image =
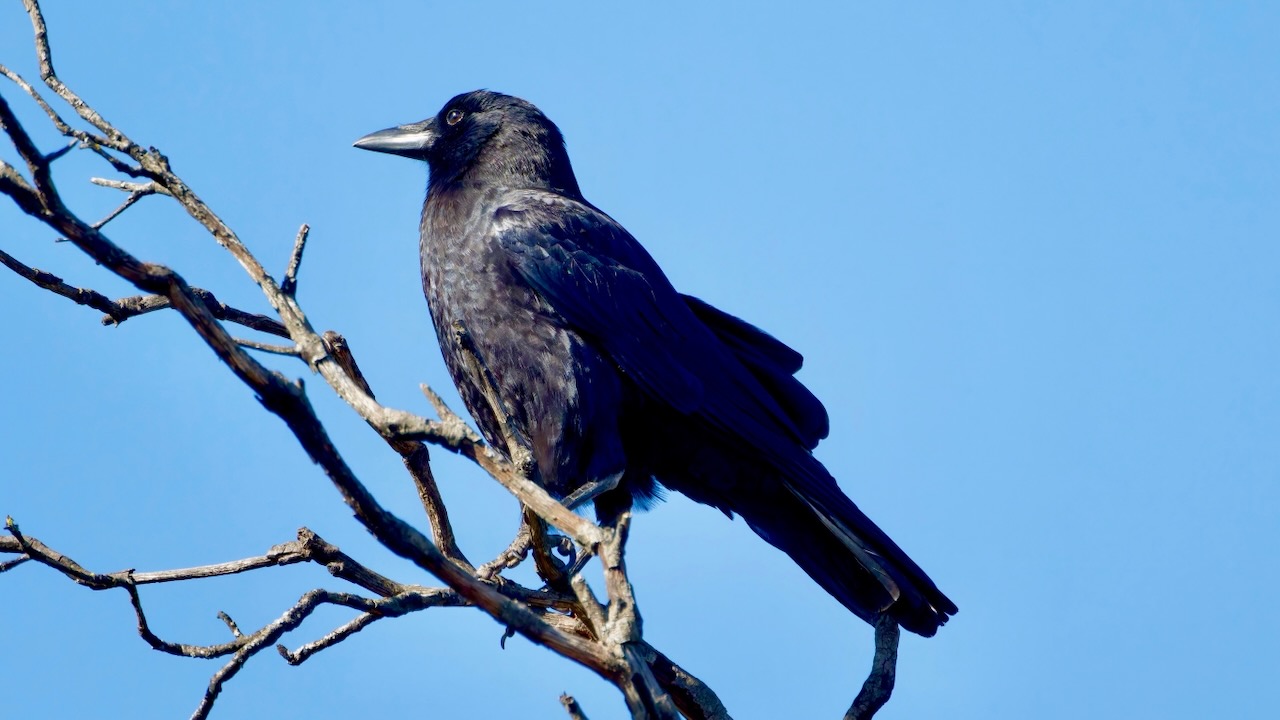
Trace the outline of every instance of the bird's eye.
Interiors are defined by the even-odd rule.
[[[446,116],[446,123],[450,126],[456,125],[463,117],[464,113],[460,110],[456,109],[451,109]]]

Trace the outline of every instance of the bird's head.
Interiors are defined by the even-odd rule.
[[[486,90],[478,90],[455,96],[434,116],[420,122],[390,128],[366,135],[353,144],[358,148],[428,161],[432,188],[441,188],[463,183],[482,183],[513,187],[534,187],[554,190],[577,198],[580,194],[559,129],[534,105],[522,99]]]

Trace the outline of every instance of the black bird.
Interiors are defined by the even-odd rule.
[[[855,505],[810,451],[828,434],[828,416],[821,402],[793,376],[801,367],[801,355],[755,326],[676,290],[644,248],[622,226],[582,197],[559,129],[532,104],[511,96],[483,90],[458,95],[428,120],[372,133],[356,142],[355,147],[425,160],[429,166],[428,190],[420,225],[423,286],[446,364],[463,400],[488,442],[499,451],[507,448],[502,425],[484,391],[489,387],[516,438],[532,454],[534,479],[550,492],[573,503],[627,493],[643,505],[659,493],[658,483],[730,515],[740,514],[758,535],[787,554],[832,596],[868,623],[887,613],[909,631],[930,637],[958,608],[905,553]]]

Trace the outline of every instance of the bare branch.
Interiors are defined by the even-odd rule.
[[[150,629],[137,587],[129,583],[122,585],[128,594],[135,613],[138,633],[143,640],[155,650],[176,656],[206,659],[224,656],[235,652],[244,646],[253,636],[235,635],[232,642],[204,646],[170,642],[161,638]]]
[[[102,589],[118,586],[117,582],[107,576],[90,572],[68,557],[49,548],[35,538],[29,538],[22,534],[18,525],[11,517],[6,517],[5,528],[10,533],[11,538],[0,538],[0,550],[24,554],[31,559],[58,570],[77,583],[95,589]]]
[[[89,288],[79,288],[68,284],[57,275],[27,265],[0,249],[0,263],[36,285],[75,302],[105,313],[101,321],[103,325],[118,324],[132,317],[172,307],[168,297],[158,295],[134,296],[113,301],[101,293]],[[191,288],[192,293],[203,300],[213,316],[218,319],[236,323],[252,329],[287,338],[288,334],[281,324],[263,315],[247,313],[220,302],[211,292],[198,288]]]
[[[263,555],[230,562],[180,569],[149,572],[139,572],[129,571],[108,576],[117,577],[131,585],[139,585],[215,577],[246,572],[267,567],[290,565],[314,560],[307,543],[300,541],[293,541],[273,546]]]
[[[297,651],[290,651],[282,645],[277,645],[277,650],[290,665],[299,665],[317,652],[343,641],[378,619],[395,617],[433,607],[461,606],[465,603],[458,594],[446,589],[433,588],[421,590],[409,590],[394,596],[377,601],[372,605],[370,610],[339,627],[317,640],[299,647]]]
[[[644,660],[643,647],[635,643],[628,643],[622,646],[622,653],[630,672],[620,684],[633,716],[636,720],[647,720],[651,718],[660,718],[666,720],[676,720],[681,716],[673,699],[657,681],[650,666]]]
[[[310,229],[309,225],[304,223],[300,227],[296,236],[295,241],[281,286],[281,292],[291,297],[296,296],[297,280],[297,275]]]
[[[379,620],[430,607],[478,605],[501,624],[605,677],[622,689],[633,717],[674,718],[680,710],[690,717],[725,718],[728,714],[710,689],[642,641],[642,623],[623,558],[631,515],[623,508],[601,511],[612,502],[606,494],[596,502],[603,526],[577,515],[532,481],[529,450],[507,420],[509,415],[476,353],[468,353],[503,429],[504,453],[494,451],[428,388],[423,389],[439,416],[438,422],[379,404],[346,343],[338,333],[317,333],[297,302],[298,272],[310,229],[305,223],[299,230],[282,281],[278,284],[236,235],[174,172],[161,151],[136,145],[61,82],[54,71],[45,25],[36,0],[23,0],[34,28],[42,81],[102,136],[70,128],[20,76],[1,70],[38,102],[59,130],[100,155],[119,172],[148,181],[93,180],[129,193],[123,204],[97,223],[87,224],[66,207],[51,180],[49,165],[75,144],[43,156],[0,97],[0,128],[8,135],[31,177],[0,162],[0,191],[12,197],[21,209],[62,235],[84,253],[146,294],[114,301],[13,261],[4,263],[39,286],[103,311],[106,324],[167,307],[178,312],[232,372],[291,430],[304,450],[322,469],[356,517],[382,545],[444,581],[448,589],[407,585],[375,573],[303,527],[297,540],[273,547],[263,556],[195,568],[144,573],[95,574],[9,525],[10,537],[0,537],[0,551],[23,555],[0,566],[2,572],[30,558],[92,589],[125,588],[136,612],[139,634],[157,650],[193,657],[232,656],[214,675],[194,717],[205,717],[227,681],[253,656],[296,628],[318,607],[327,603],[352,608],[360,615],[294,651],[275,645],[288,663],[297,664]],[[150,631],[137,586],[209,577],[307,561],[323,564],[332,574],[372,592],[377,598],[319,589],[308,592],[276,620],[252,633],[243,633],[225,612],[218,614],[233,635],[230,642],[202,647],[167,642]],[[101,228],[146,194],[169,195],[232,254],[263,293],[280,320],[232,309],[166,267],[141,261],[110,241]],[[385,509],[352,472],[314,412],[302,387],[261,365],[245,348],[295,355],[303,360],[399,454],[414,481],[431,527],[432,539]],[[495,560],[475,570],[459,548],[424,443],[437,445],[469,458],[504,485],[531,513],[509,548]],[[533,591],[501,577],[501,571],[523,559],[531,547],[549,588]],[[566,566],[549,551],[543,520],[579,543],[578,557]],[[602,559],[609,602],[603,606],[577,571],[594,554]],[[233,338],[219,321],[234,322],[290,340],[292,347]],[[457,330],[464,348],[470,348],[465,327]],[[569,697],[565,709],[582,714]],[[892,661],[889,657],[888,689],[892,689]],[[877,668],[882,661],[877,627]]]
[[[24,552],[32,558],[52,566],[78,582],[97,589],[124,587],[130,596],[138,621],[139,634],[154,648],[175,655],[210,658],[235,653],[235,657],[215,676],[202,707],[210,708],[222,685],[237,673],[244,662],[286,632],[297,627],[319,603],[343,604],[366,613],[294,652],[280,651],[290,663],[299,664],[316,652],[337,643],[381,617],[392,617],[429,607],[466,605],[461,595],[441,588],[419,588],[400,585],[369,571],[305,528],[299,531],[298,541],[276,545],[264,555],[228,563],[177,570],[143,573],[129,571],[107,574],[93,573],[76,564],[73,560],[22,534],[15,523],[9,521],[10,538],[0,538],[0,552]],[[220,616],[236,636],[232,642],[208,646],[189,645],[162,640],[149,629],[136,585],[210,577],[309,560],[325,564],[332,573],[383,595],[383,601],[371,601],[346,594],[317,590],[310,593],[279,620],[250,635],[243,635],[223,612]],[[634,644],[631,660],[634,675],[649,674],[649,666],[659,685],[681,691],[673,694],[678,705],[684,708],[694,696],[704,703],[715,696],[700,683],[644,643]],[[527,590],[506,582],[500,588],[523,602],[565,608],[564,601]],[[593,622],[598,629],[604,621],[602,609],[594,602]],[[637,706],[664,715],[654,703],[637,699]],[[576,625],[564,625],[559,631],[575,634],[582,631]],[[690,717],[728,717],[714,712]],[[558,626],[569,618],[558,617]],[[646,684],[639,677],[632,683]]]
[[[642,624],[634,597],[634,592],[626,573],[623,554],[630,527],[630,512],[625,511],[610,520],[616,530],[606,542],[602,544],[600,552],[605,575],[605,586],[610,599],[604,630],[607,640],[618,645],[640,641],[642,637]]]
[[[31,561],[31,557],[23,556],[15,559],[0,563],[0,573],[3,573],[27,562]]]
[[[91,225],[95,228],[100,229],[117,217],[143,197],[154,194],[168,194],[164,188],[153,182],[139,183],[93,177],[90,182],[105,187],[125,190],[130,193],[122,203],[101,219]],[[75,146],[75,141],[65,149],[66,151]],[[66,242],[65,238],[60,238],[57,242]]]
[[[34,284],[79,304],[88,306],[105,313],[113,320],[121,314],[121,309],[116,303],[100,293],[91,289],[79,288],[69,285],[56,275],[25,265],[12,256],[0,249],[0,263]]]
[[[846,714],[843,720],[870,720],[890,698],[895,684],[897,652],[900,635],[898,623],[888,614],[882,614],[875,625],[875,653],[873,659],[871,672]]]
[[[642,642],[638,644],[642,651],[642,656],[649,666],[660,685],[669,692],[683,715],[691,720],[731,720],[729,713],[715,693],[706,684],[647,643]]]
[[[675,702],[658,681],[645,657],[642,641],[642,624],[631,584],[626,574],[623,552],[629,529],[630,513],[624,511],[611,521],[616,530],[601,547],[601,558],[605,572],[605,584],[610,600],[606,610],[603,634],[606,646],[619,647],[629,673],[620,686],[635,718],[678,718],[679,713]]]
[[[106,144],[104,140],[95,135],[73,128],[64,121],[60,116],[45,100],[36,89],[18,74],[4,65],[0,65],[0,73],[13,82],[37,103],[39,107],[43,110],[57,130],[65,136],[74,138],[82,143],[90,145]]]
[[[474,568],[458,546],[449,516],[431,467],[429,449],[421,442],[383,435],[386,441],[401,457],[414,482],[433,533],[433,540],[445,556],[469,570]],[[374,394],[349,347],[346,339],[334,331],[327,331],[322,338],[346,376],[372,398]]]
[[[6,529],[11,537],[0,537],[0,553],[22,554],[56,570],[79,583],[96,590],[208,578],[242,573],[263,568],[309,562],[324,565],[333,575],[383,596],[395,595],[412,588],[390,580],[365,567],[307,528],[300,529],[296,540],[272,546],[265,554],[233,561],[187,568],[147,572],[128,570],[111,573],[95,573],[85,569],[68,556],[49,547],[36,538],[25,536],[12,518],[6,518]]]
[[[420,389],[427,398],[440,419],[442,425],[446,428],[450,435],[456,435],[464,437],[476,446],[483,446],[483,439],[474,431],[470,427],[463,418],[453,411],[433,389],[425,384],[420,384]]]
[[[10,536],[0,538],[0,552],[21,552],[26,556],[4,564],[6,569],[30,558],[56,569],[77,582],[98,590],[119,587],[127,591],[136,616],[138,633],[152,648],[172,655],[196,658],[211,658],[235,654],[232,660],[216,674],[199,712],[207,713],[223,684],[235,674],[247,659],[287,632],[296,628],[319,604],[336,604],[362,611],[361,617],[292,654],[281,650],[290,664],[296,664],[318,651],[342,641],[377,618],[398,616],[432,607],[456,606],[468,604],[459,594],[446,588],[422,588],[394,583],[364,568],[305,528],[299,531],[298,540],[275,546],[265,555],[232,562],[185,569],[143,573],[128,571],[106,574],[89,572],[66,556],[23,534],[11,517],[5,523]],[[319,590],[311,591],[276,621],[246,636],[224,611],[218,614],[232,632],[231,642],[205,646],[170,642],[159,637],[151,630],[137,587],[142,584],[182,581],[237,573],[277,565],[308,561],[324,563],[332,573],[387,595],[374,601],[351,594]]]
[[[92,177],[89,182],[103,187],[121,190],[134,194],[148,195],[153,194],[160,194],[169,195],[167,189],[153,181],[143,182],[132,182],[96,177]]]
[[[387,547],[431,572],[505,624],[608,677],[615,675],[615,661],[598,647],[554,628],[525,606],[508,599],[470,574],[469,570],[447,558],[419,532],[381,507],[341,458],[299,387],[271,372],[248,356],[213,318],[207,308],[175,272],[160,266],[142,263],[66,210],[51,185],[42,192],[0,179],[0,189],[15,199],[21,208],[62,233],[91,257],[142,289],[165,295],[232,371],[257,392],[266,407],[285,421],[311,457],[324,469],[358,519]],[[256,278],[285,318],[308,361],[325,375],[370,423],[393,435],[396,422],[387,420],[387,415],[411,417],[408,413],[389,413],[356,387],[324,350],[323,345],[291,298],[285,298],[265,271]],[[216,235],[224,245],[243,253],[242,265],[262,269],[237,240],[169,170],[162,159],[157,167],[165,173],[166,186],[195,213],[218,228]],[[4,101],[0,97],[0,122],[16,144],[34,147]],[[526,480],[547,501],[568,512]]]
[[[454,322],[452,330],[461,351],[463,361],[467,366],[469,376],[476,379],[491,411],[499,424],[505,445],[505,453],[519,473],[526,474],[532,466],[532,456],[527,446],[527,439],[520,436],[510,421],[510,413],[497,389],[497,383],[477,351],[469,331],[461,322]]]
[[[340,593],[317,589],[305,593],[294,606],[257,632],[240,640],[239,645],[231,659],[213,675],[203,698],[191,718],[207,718],[224,685],[242,669],[247,660],[274,643],[287,632],[295,629],[322,604],[335,604],[363,611],[368,614],[378,614],[392,617],[413,611],[409,608],[421,609],[437,604],[434,599],[430,600],[413,595],[416,600],[408,600],[409,595],[371,600],[347,593]],[[353,633],[347,633],[344,638]]]
[[[78,141],[73,140],[61,148],[52,152],[47,154],[44,159],[46,163],[51,163],[64,156],[79,145]]]
[[[358,632],[379,619],[387,616],[367,613],[359,616],[328,633],[320,639],[302,645],[296,651],[291,651],[282,644],[277,644],[276,649],[284,660],[291,665],[299,665],[316,653],[337,643]]]
[[[326,347],[345,375],[370,397],[376,399],[375,395],[365,376],[356,361],[348,343],[343,336],[333,331],[326,331],[323,336]]]
[[[234,338],[234,341],[241,347],[258,350],[264,352],[281,355],[299,357],[301,351],[295,346],[290,347],[265,343],[247,339],[239,338]]]
[[[52,56],[48,41],[48,34],[44,19],[36,0],[23,0],[25,8],[32,22],[37,55],[42,81],[74,109],[80,117],[91,124],[105,135],[101,138],[95,137],[88,138],[102,145],[133,155],[131,151],[142,151],[135,144],[109,124],[94,110],[90,107],[57,78],[52,63]],[[34,96],[34,92],[28,89],[28,93]]]
[[[54,190],[50,170],[52,160],[39,151],[34,142],[21,126],[4,100],[0,96],[0,129],[7,133],[15,148],[30,172],[32,185],[30,190],[34,195],[34,200],[40,202]],[[46,212],[50,209],[41,204],[41,210]]]
[[[255,330],[288,339],[290,334],[281,323],[264,315],[245,312],[220,302],[209,290],[192,287],[191,292],[201,300],[216,319],[234,323]],[[163,295],[128,296],[114,302],[117,307],[115,315],[109,314],[101,319],[103,325],[118,324],[132,317],[172,307],[170,299]]]
[[[151,193],[147,193],[138,191],[132,193],[118,206],[101,219],[91,225],[96,228],[101,228],[121,214],[143,197]]]
[[[100,263],[141,288],[167,297],[228,366],[262,397],[265,405],[288,423],[305,448],[326,471],[359,518],[397,553],[425,563],[430,554],[416,540],[428,542],[409,527],[382,510],[341,460],[299,389],[257,363],[217,324],[208,309],[177,274],[167,268],[139,262],[65,209],[52,186],[43,187],[37,182],[36,191],[21,193],[10,187],[0,187],[18,201],[21,208],[56,229]],[[327,351],[324,341],[314,331],[293,298],[286,296],[237,237],[169,168],[166,159],[156,151],[134,152],[132,142],[117,132],[121,147],[130,146],[130,156],[138,160],[148,176],[163,186],[237,258],[280,315],[305,360],[384,437],[398,437],[408,429],[436,435],[432,424],[408,413],[382,407],[347,376]],[[498,480],[542,516],[588,548],[602,538],[597,527],[563,507],[528,478],[508,471],[490,457],[485,467],[502,473]],[[43,37],[43,22],[32,0],[26,0],[37,30],[37,46],[42,48],[42,77],[88,121],[116,132],[54,77]],[[24,159],[35,147],[0,97],[0,120],[16,145],[24,147]]]
[[[234,637],[238,638],[243,637],[243,634],[236,623],[228,614],[220,610],[216,616],[226,624]]]
[[[570,584],[582,610],[585,621],[595,637],[598,638],[602,636],[605,630],[606,624],[605,610],[596,597],[584,578],[579,574],[575,574],[570,579]]]
[[[560,701],[562,705],[566,710],[569,716],[570,720],[589,720],[585,714],[576,699],[567,694],[560,695]]]

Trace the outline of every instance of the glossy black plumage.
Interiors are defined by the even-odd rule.
[[[836,599],[869,623],[887,611],[907,630],[931,636],[957,609],[918,566],[843,494],[831,476],[809,451],[828,433],[827,414],[820,401],[793,376],[803,361],[798,353],[750,324],[675,290],[644,248],[616,222],[582,198],[558,129],[530,103],[502,94],[479,90],[454,97],[433,119],[365,136],[356,146],[427,160],[431,176],[421,222],[421,257],[424,289],[448,369],[479,429],[495,448],[505,448],[500,426],[461,343],[481,361],[521,442],[532,451],[537,481],[558,496],[622,473],[622,489],[643,501],[656,495],[656,482],[730,514],[740,514],[762,538],[784,551]]]

